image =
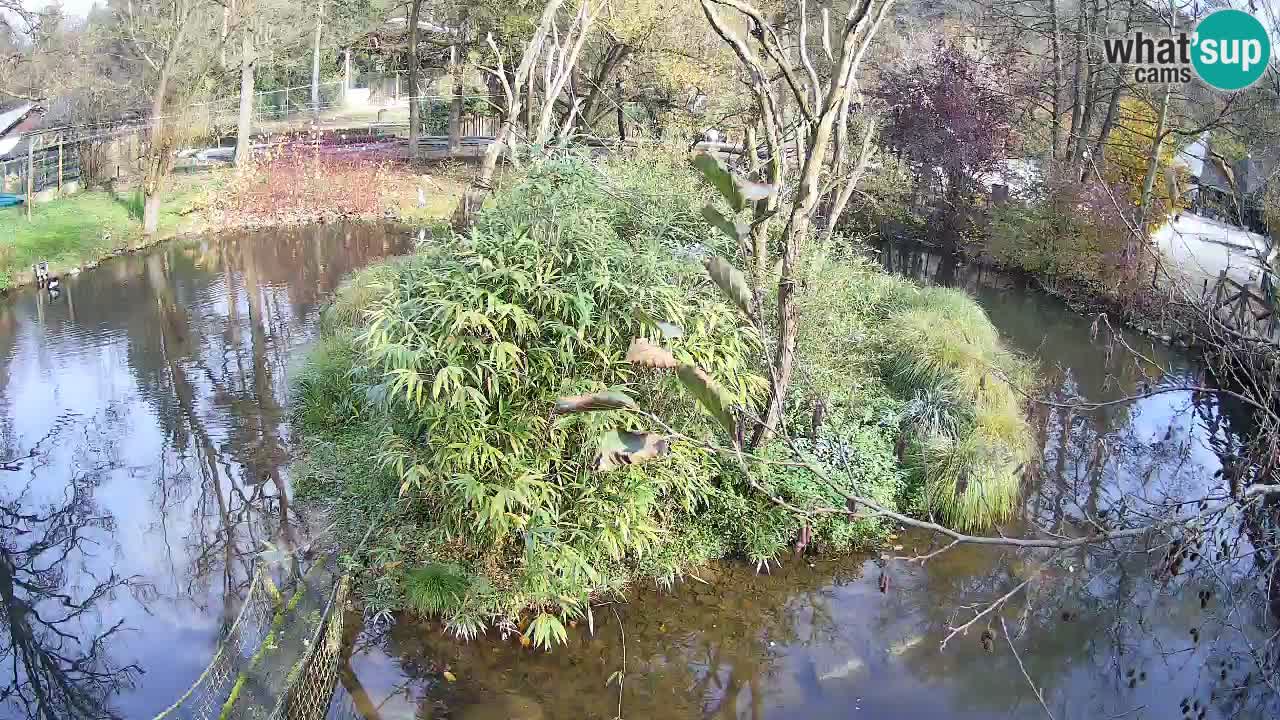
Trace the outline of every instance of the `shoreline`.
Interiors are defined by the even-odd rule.
[[[136,253],[170,241],[230,231],[273,229],[315,224],[390,222],[409,226],[445,222],[460,195],[461,182],[442,176],[434,177],[421,172],[425,169],[407,167],[396,167],[376,185],[376,210],[352,211],[322,207],[318,199],[314,206],[291,204],[283,200],[279,206],[261,213],[239,207],[244,201],[226,181],[234,178],[232,169],[197,178],[200,182],[183,186],[176,182],[164,206],[181,208],[171,214],[179,219],[150,236],[142,235],[139,227],[131,227],[118,246],[95,251],[90,233],[83,233],[66,255],[80,255],[75,261],[50,260],[50,274],[57,276],[73,276],[96,267],[112,258]],[[0,288],[0,297],[5,297],[12,291],[35,284],[35,276],[29,263],[11,269],[7,284]],[[85,202],[89,193],[107,194],[112,202],[123,204],[127,201],[121,190],[99,187],[59,199],[43,207],[49,208],[61,203]],[[327,179],[340,186],[344,181],[361,179],[343,177],[344,168],[329,165]],[[432,190],[428,206],[419,205],[418,190],[421,186]],[[193,206],[180,207],[198,193],[208,193]],[[102,229],[108,235],[119,228],[104,220]],[[0,260],[5,256],[5,241],[0,241]],[[259,171],[271,173],[271,166],[257,166]],[[130,215],[130,224],[139,222]],[[0,266],[0,281],[5,269]]]

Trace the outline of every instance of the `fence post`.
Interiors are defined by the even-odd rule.
[[[28,143],[27,183],[25,209],[27,220],[31,221],[31,207],[33,203],[34,187],[34,153],[35,137],[28,136]]]
[[[64,176],[64,144],[60,140],[58,147],[58,191],[60,195],[62,193]]]

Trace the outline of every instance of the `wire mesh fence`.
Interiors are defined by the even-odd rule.
[[[80,148],[78,143],[61,143],[55,146],[33,149],[30,157],[22,156],[0,162],[0,192],[20,194],[29,192],[39,193],[49,190],[61,190],[66,184],[78,181],[82,178]],[[32,181],[28,184],[29,175]]]
[[[336,662],[329,662],[340,650],[342,612],[334,612],[335,605],[345,604],[346,582],[335,582],[331,559],[314,563],[304,574],[294,569],[282,573],[288,582],[277,583],[272,570],[259,564],[241,612],[220,642],[208,666],[187,691],[153,720],[256,720],[306,718],[320,719],[323,715],[283,715],[279,710],[291,700],[298,707],[328,706],[333,684],[324,685],[324,671],[332,664],[336,679]]]

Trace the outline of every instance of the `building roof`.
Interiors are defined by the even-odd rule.
[[[27,116],[35,107],[33,103],[26,103],[14,106],[7,109],[0,110],[0,137],[4,136],[15,126]]]
[[[6,132],[0,134],[0,159],[10,158],[25,155],[27,151],[27,146],[38,130],[42,130],[44,119],[38,107],[28,109],[18,122],[10,126]]]

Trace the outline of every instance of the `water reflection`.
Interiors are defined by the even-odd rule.
[[[358,689],[346,700],[349,717],[574,718],[916,718],[1045,718],[1009,646],[1010,640],[1057,718],[1200,718],[1270,718],[1280,713],[1260,679],[1249,645],[1260,646],[1268,623],[1265,607],[1225,596],[1244,592],[1252,581],[1243,574],[1210,586],[1203,576],[1164,577],[1152,572],[1163,552],[1100,547],[1029,555],[989,549],[960,548],[921,566],[869,557],[843,559],[793,558],[769,576],[731,562],[699,574],[668,593],[639,588],[628,603],[595,607],[594,637],[580,623],[567,647],[548,655],[523,648],[513,637],[458,644],[432,624],[402,622],[385,631],[367,630],[353,642],[345,686]],[[1239,450],[1244,413],[1204,393],[1174,392],[1089,410],[1040,404],[1031,413],[1042,460],[1027,475],[1024,508],[1012,531],[1032,527],[1070,534],[1088,521],[1117,522],[1120,513],[1139,514],[1168,498],[1227,493],[1221,458]],[[1111,401],[1149,388],[1200,383],[1199,368],[1176,352],[1124,335],[1146,360],[1095,343],[1090,321],[1002,276],[897,247],[881,261],[931,281],[963,285],[979,299],[1011,345],[1038,360],[1048,397]],[[972,619],[989,602],[1017,588],[1014,602],[939,648],[952,629]],[[932,548],[930,537],[905,532],[899,540],[908,552]],[[615,673],[622,668],[625,631],[626,675],[620,699]],[[1201,603],[1199,591],[1211,587],[1217,592]],[[888,574],[888,592],[880,592],[880,573]]]
[[[28,690],[0,695],[15,708],[1,714],[19,717],[100,717],[111,707],[121,717],[150,717],[179,696],[202,671],[219,636],[235,616],[249,580],[251,563],[266,541],[286,546],[309,529],[290,507],[286,466],[289,438],[284,404],[290,355],[313,336],[320,305],[344,275],[378,257],[408,250],[408,237],[389,228],[332,226],[177,243],[146,254],[119,258],[64,282],[60,295],[21,290],[0,304],[0,484],[0,513],[47,519],[6,521],[0,581],[34,571],[33,587],[56,587],[54,602],[89,602],[93,611],[76,612],[58,631],[34,631],[72,644],[54,652],[73,660],[70,647],[93,656],[59,679],[28,675],[0,659],[0,680]],[[10,606],[9,635],[17,648],[31,622],[67,615],[23,612],[20,604]],[[69,554],[53,576],[30,549],[31,542],[63,543]],[[90,463],[81,446],[92,446],[112,459]],[[15,652],[13,658],[40,663],[38,656]],[[125,583],[146,592],[122,592]],[[55,544],[41,552],[62,555]]]
[[[143,597],[148,587],[139,578],[123,576],[113,569],[102,575],[83,577],[75,572],[76,565],[105,551],[101,537],[110,535],[115,526],[113,517],[100,509],[93,495],[102,480],[121,465],[113,450],[110,431],[90,425],[78,427],[74,416],[63,416],[47,436],[4,464],[5,482],[0,491],[0,611],[4,618],[5,632],[0,656],[8,673],[0,676],[0,702],[7,715],[82,720],[117,717],[110,707],[114,694],[133,687],[141,669],[113,658],[112,651],[124,623],[99,624],[86,632],[86,620],[96,617],[102,606],[124,589]],[[75,445],[76,465],[62,487],[41,479],[51,446],[70,442]]]

